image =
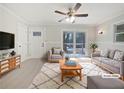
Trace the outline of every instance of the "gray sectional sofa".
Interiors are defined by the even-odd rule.
[[[88,76],[87,79],[87,88],[90,89],[124,89],[124,82],[121,80],[117,78],[103,78],[100,76]]]
[[[92,55],[91,53],[92,62],[94,62],[98,65],[104,68],[113,73],[120,74],[123,80],[124,78],[124,52],[123,52],[119,50],[113,50],[107,49],[102,51],[96,52],[95,51]]]

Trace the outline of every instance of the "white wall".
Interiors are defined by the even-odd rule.
[[[30,26],[28,27],[27,23],[23,20],[19,18],[21,17],[16,16],[14,13],[7,9],[2,7],[0,7],[0,30],[3,31],[11,33],[14,33],[15,35],[15,51],[18,53],[20,53],[20,49],[19,47],[20,43],[25,45],[20,45],[24,47],[21,50],[25,49],[25,51],[23,51],[22,56],[24,53],[25,57],[24,56],[22,60],[26,60],[25,59],[33,57],[34,56],[31,56],[32,53],[36,54],[36,51],[35,51],[31,53],[32,49],[30,48],[32,41],[31,37],[30,39],[31,34],[30,30],[32,29],[29,29],[36,26]],[[37,51],[37,52],[40,56],[40,52],[44,53],[41,55],[44,55],[47,51],[53,47],[62,47],[62,31],[66,29],[67,30],[74,31],[78,31],[85,32],[86,34],[86,52],[87,50],[89,54],[89,49],[88,47],[90,43],[95,41],[95,27],[91,26],[81,25],[76,25],[70,24],[72,25],[67,24],[65,24],[60,25],[45,25],[35,27],[41,28],[41,31],[43,31],[43,39],[41,40],[41,44],[45,43],[44,44],[44,48],[41,49],[41,51]],[[23,25],[22,27],[23,31],[18,33],[19,29],[21,26],[19,27],[18,28],[18,23],[22,23],[21,24],[26,26],[24,27]],[[18,35],[20,35],[18,34],[22,33],[21,35],[25,34],[23,33],[27,33],[27,36],[26,34],[24,39],[23,36],[22,36],[21,40],[20,39]],[[36,47],[33,48],[36,49]],[[22,41],[21,43],[20,41]],[[22,42],[24,41],[26,42]],[[26,32],[25,31],[26,29]]]
[[[0,29],[2,32],[3,28],[3,10],[4,9],[0,8]]]
[[[122,23],[123,22],[124,24],[124,15],[121,15],[117,17],[107,21],[103,23],[97,27],[97,33],[99,31],[103,31],[103,34],[99,35],[101,34],[97,34],[96,37],[96,42],[98,43],[99,49],[101,49],[102,50],[107,48],[108,49],[118,49],[124,51],[124,43],[118,43],[114,42],[114,24]]]
[[[53,47],[61,47],[62,49],[62,31],[66,30],[69,31],[76,31],[85,32],[86,34],[86,51],[88,55],[90,53],[89,49],[89,45],[90,43],[95,41],[96,37],[95,39],[96,35],[95,37],[96,33],[96,30],[94,26],[78,25],[70,24],[72,25],[67,24],[65,25],[47,25],[45,26],[46,36],[45,40],[46,46],[46,52]]]
[[[38,53],[40,57],[40,54],[43,56],[47,51],[53,47],[62,47],[62,31],[65,29],[72,31],[78,31],[85,32],[86,34],[86,38],[87,42],[86,47],[86,51],[89,51],[88,47],[90,43],[94,41],[95,39],[95,28],[91,26],[81,25],[72,25],[74,24],[68,25],[69,24],[63,25],[65,24],[59,25],[47,25],[37,26],[37,27],[32,25],[28,27],[28,26],[25,21],[21,20],[18,16],[14,15],[14,13],[9,10],[5,9],[7,8],[0,7],[0,30],[3,31],[16,34],[15,35],[15,50],[17,53],[21,53],[24,56],[22,60],[24,60],[31,57],[35,58],[35,57],[31,55],[34,54],[35,56],[36,52],[35,50],[36,48],[34,44],[32,48],[31,49],[31,45],[36,41],[34,41],[30,38],[31,36],[31,29],[35,27],[36,28],[40,29],[42,33],[43,37],[40,43],[42,45],[39,45],[43,48],[39,51],[37,51],[37,55]],[[24,34],[24,33],[28,35],[24,35],[25,37],[24,39],[22,35]],[[19,51],[26,49],[22,53]],[[18,23],[19,23],[24,26],[19,26]],[[20,49],[20,43],[23,48]],[[22,31],[20,33],[20,29],[24,31]],[[44,47],[42,47],[43,43],[44,45]],[[37,32],[37,29],[33,29],[36,30]],[[34,48],[34,50],[32,49]],[[31,51],[35,51],[33,52]],[[43,54],[41,54],[42,52]],[[22,36],[19,36],[20,35]],[[21,37],[23,38],[20,38]]]
[[[6,8],[0,5],[0,31],[7,32],[15,34],[15,49],[14,49],[18,55],[18,46],[19,48],[18,43],[18,38],[17,23],[21,22],[19,23],[25,24],[25,21],[24,21],[20,19],[18,18],[20,17],[18,17],[12,12]],[[0,53],[9,52],[12,50],[2,50],[4,51],[0,51]],[[23,59],[21,60],[23,60],[27,59],[25,58]],[[24,39],[23,36],[22,39]]]

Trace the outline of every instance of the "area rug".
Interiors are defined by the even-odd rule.
[[[29,85],[29,89],[86,89],[87,87],[87,76],[93,76],[105,74],[106,74],[110,73],[106,71],[97,66],[89,61],[80,61],[79,64],[83,67],[82,76],[83,74],[82,79],[82,81],[79,80],[79,77],[68,77],[64,78],[64,82],[61,82],[61,76],[60,72],[59,63],[45,63],[41,69],[41,70],[36,76],[33,80],[30,86]]]

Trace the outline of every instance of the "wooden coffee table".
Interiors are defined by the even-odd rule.
[[[72,76],[70,77],[75,76],[79,76],[81,81],[82,79],[82,66],[79,64],[76,65],[78,66],[67,66],[63,63],[65,63],[65,59],[61,60],[59,60],[61,73],[61,79],[62,83],[65,76],[70,76],[68,77]],[[74,60],[77,61],[79,60]]]

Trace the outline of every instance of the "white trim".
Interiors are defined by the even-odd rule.
[[[122,20],[120,20],[112,24],[113,25],[119,25],[124,24],[124,19]]]
[[[120,45],[124,46],[124,43],[120,42],[96,42],[99,44],[111,44],[109,45],[115,44],[116,45]]]
[[[100,25],[106,23],[106,22],[116,18],[122,15],[124,15],[124,11],[121,11],[108,17],[104,18],[104,21],[103,19],[98,21],[96,25]],[[124,21],[123,20],[123,22],[124,22]]]
[[[61,42],[51,41],[46,41],[46,44],[61,44]]]
[[[96,24],[70,24],[72,23],[68,24],[65,23],[61,24],[63,23],[59,24],[61,23],[57,24],[59,23],[55,23],[51,24],[42,24],[39,26],[43,25],[41,26],[81,26],[86,28],[90,27],[88,28],[92,27],[96,27]],[[38,25],[40,24],[35,24]],[[32,25],[31,23],[30,25]]]
[[[3,9],[7,12],[11,14],[21,21],[27,24],[29,23],[21,17],[15,14],[15,13],[5,6],[1,4],[0,3],[0,7]]]

